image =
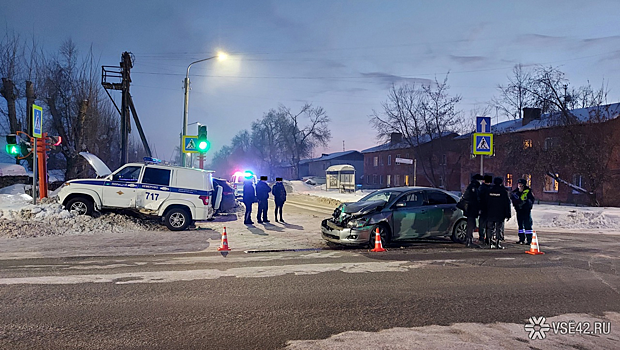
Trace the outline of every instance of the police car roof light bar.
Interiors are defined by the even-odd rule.
[[[151,157],[143,157],[144,162],[147,164],[159,164],[163,162],[159,159]]]

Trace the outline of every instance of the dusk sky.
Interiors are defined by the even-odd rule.
[[[169,159],[179,142],[183,115],[183,81],[188,64],[193,61],[212,56],[220,49],[232,55],[225,61],[213,60],[192,65],[189,122],[207,123],[212,147],[211,155],[241,130],[250,129],[251,123],[281,104],[297,111],[305,103],[323,107],[331,119],[332,139],[328,147],[317,149],[314,155],[342,151],[344,141],[346,150],[361,150],[377,145],[376,133],[368,123],[373,110],[380,112],[391,85],[408,82],[425,83],[436,78],[441,82],[449,71],[450,94],[463,96],[459,108],[467,118],[477,105],[484,106],[497,94],[497,84],[505,84],[515,64],[555,66],[564,72],[574,88],[589,82],[596,88],[608,83],[610,103],[620,101],[620,27],[618,23],[620,1],[614,0],[427,1],[352,1],[324,0],[180,1],[106,1],[0,0],[0,34],[13,31],[25,38],[34,37],[46,52],[57,51],[61,43],[71,38],[84,55],[91,46],[101,65],[118,65],[123,50],[135,54],[131,91],[140,118],[152,148],[160,158]],[[189,127],[189,134],[196,134],[196,125]],[[112,93],[120,102],[120,92]]]

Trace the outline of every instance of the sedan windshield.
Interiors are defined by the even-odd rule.
[[[403,192],[397,191],[376,191],[360,199],[359,201],[383,201],[388,202],[392,200],[402,193]]]

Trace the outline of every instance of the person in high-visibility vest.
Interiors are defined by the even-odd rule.
[[[532,227],[533,223],[532,221],[531,212],[535,199],[530,188],[528,187],[525,179],[519,179],[517,183],[517,188],[512,193],[511,197],[512,203],[516,211],[517,220],[519,231],[518,230],[519,240],[516,244],[525,244],[530,245],[532,241],[533,230]]]

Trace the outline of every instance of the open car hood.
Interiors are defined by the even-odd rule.
[[[365,201],[359,202],[361,201],[350,203],[346,203],[344,206],[344,212],[348,214],[355,214],[359,213],[360,214],[369,212],[377,208],[377,207],[384,206],[387,202],[380,200],[378,201]]]
[[[83,156],[93,168],[95,171],[98,177],[104,177],[111,174],[112,172],[104,162],[96,156],[95,155],[88,152],[80,152],[79,155]]]

